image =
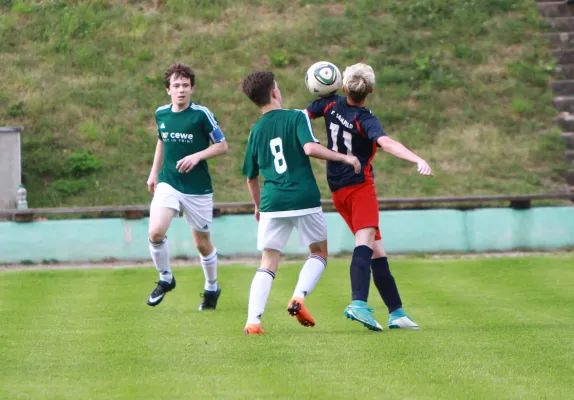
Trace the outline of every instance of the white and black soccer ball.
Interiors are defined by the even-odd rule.
[[[312,65],[307,71],[305,77],[305,83],[310,93],[320,97],[324,97],[333,93],[340,89],[342,85],[342,76],[336,65],[327,61],[321,61]]]

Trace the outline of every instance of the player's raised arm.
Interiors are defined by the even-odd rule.
[[[418,172],[422,175],[428,176],[432,176],[432,171],[430,167],[427,162],[418,156],[403,145],[397,141],[392,139],[387,136],[382,136],[377,139],[377,144],[386,152],[396,157],[410,162],[417,165]]]
[[[203,112],[204,116],[203,130],[207,133],[212,144],[205,149],[196,153],[190,155],[179,160],[176,165],[179,172],[186,173],[190,171],[201,161],[216,157],[225,153],[228,151],[228,145],[226,140],[212,113],[207,108],[199,106],[195,106]]]
[[[227,142],[223,141],[224,142],[217,143],[210,146],[206,149],[197,153],[192,154],[181,159],[176,163],[177,170],[181,173],[185,173],[189,172],[200,162],[220,155],[226,153],[228,149]]]
[[[303,147],[306,154],[311,157],[323,160],[333,161],[340,162],[344,163],[353,167],[355,173],[357,174],[361,172],[361,165],[357,157],[351,155],[347,155],[331,151],[325,147],[318,143],[308,142]]]
[[[215,157],[223,154],[228,151],[228,145],[223,133],[216,120],[214,115],[205,107],[204,114],[204,129],[208,134],[211,144],[207,149],[203,151],[202,159],[207,159]]]

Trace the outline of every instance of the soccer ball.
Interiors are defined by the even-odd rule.
[[[342,87],[342,76],[337,66],[332,63],[325,61],[321,61],[312,65],[307,71],[305,77],[305,83],[310,93],[311,93],[320,97],[324,97],[333,93]]]

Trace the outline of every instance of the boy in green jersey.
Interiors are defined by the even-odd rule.
[[[227,144],[214,116],[208,108],[191,102],[190,97],[194,90],[195,75],[189,66],[176,62],[165,73],[165,85],[172,102],[157,109],[155,115],[158,131],[158,137],[153,164],[147,183],[148,189],[153,196],[150,208],[149,231],[149,246],[152,259],[160,275],[157,286],[148,297],[147,304],[153,306],[160,304],[166,293],[175,288],[176,282],[170,268],[168,245],[166,233],[173,218],[182,209],[186,219],[191,228],[195,244],[200,256],[205,278],[203,298],[198,310],[215,309],[221,290],[217,282],[217,251],[210,239],[213,209],[213,190],[206,160],[221,155],[228,150]]]
[[[309,118],[302,110],[283,110],[281,94],[273,73],[269,71],[258,71],[248,75],[243,82],[243,91],[260,109],[262,116],[252,129],[248,141],[242,173],[247,176],[248,188],[255,204],[255,216],[258,222],[258,249],[263,251],[261,264],[253,279],[250,292],[247,323],[244,330],[245,334],[263,334],[261,319],[279,262],[280,254],[294,227],[299,231],[300,245],[309,247],[310,255],[301,270],[293,296],[287,308],[290,315],[295,316],[301,325],[312,327],[316,323],[304,305],[304,299],[315,287],[326,266],[327,254],[327,236],[325,220],[321,207],[320,195],[311,166],[309,156],[324,160],[336,161],[352,166],[356,173],[360,173],[360,163],[355,156],[334,152],[320,145],[313,134]],[[264,178],[264,185],[261,191],[258,179],[260,172]]]

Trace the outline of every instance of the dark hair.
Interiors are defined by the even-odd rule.
[[[271,100],[271,91],[275,86],[275,76],[273,72],[269,71],[257,71],[252,73],[251,73],[243,80],[242,87],[243,93],[254,103],[259,107],[264,106],[269,104]]]
[[[166,88],[170,88],[170,82],[172,75],[176,78],[182,77],[189,78],[191,83],[191,87],[194,87],[195,83],[195,74],[192,69],[188,66],[182,63],[174,63],[165,71],[165,84]]]

